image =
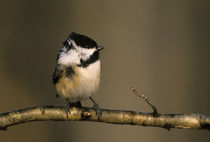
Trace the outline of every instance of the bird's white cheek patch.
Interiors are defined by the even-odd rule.
[[[80,51],[81,57],[84,61],[85,60],[89,59],[89,58],[96,50],[96,48],[89,49],[78,47],[79,53]]]
[[[71,50],[67,52],[63,52],[60,54],[60,58],[58,59],[58,63],[63,65],[76,64],[80,64],[80,58],[78,52],[74,50]]]

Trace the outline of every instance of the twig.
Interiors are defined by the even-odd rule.
[[[129,88],[132,89],[130,90],[134,92],[134,94],[135,94],[141,98],[143,98],[148,105],[153,109],[153,115],[156,117],[159,115],[157,109],[155,105],[153,105],[149,99],[149,98],[146,97],[142,92],[140,95],[134,87]]]
[[[103,109],[101,110],[102,114],[101,118],[97,117],[96,111],[92,108],[84,107],[79,108],[73,107],[70,108],[68,119],[66,116],[66,112],[64,107],[47,106],[42,106],[40,107],[31,107],[17,110],[5,113],[0,114],[0,129],[4,130],[8,127],[14,125],[27,122],[36,121],[91,121],[108,123],[117,124],[123,124],[134,125],[147,126],[160,127],[168,129],[174,128],[185,129],[199,129],[210,130],[210,118],[203,115],[197,114],[160,114],[156,117],[151,113],[145,113],[132,111],[120,110],[113,110]]]

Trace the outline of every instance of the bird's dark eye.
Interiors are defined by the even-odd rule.
[[[63,42],[63,44],[65,47],[69,46],[69,44],[67,40]]]

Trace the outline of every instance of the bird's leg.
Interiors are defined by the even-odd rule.
[[[94,106],[93,107],[96,111],[97,116],[100,117],[102,116],[102,113],[100,108],[98,104],[94,101],[92,97],[89,97],[89,99],[93,102]]]
[[[82,103],[79,101],[72,103],[70,103],[67,99],[67,102],[64,106],[65,111],[67,115],[67,120],[68,118],[68,113],[70,112],[70,108],[73,107],[82,107]]]

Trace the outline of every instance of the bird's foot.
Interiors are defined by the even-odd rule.
[[[97,117],[99,117],[99,119],[102,115],[102,113],[101,109],[98,104],[94,104],[93,108],[97,111],[96,112]]]
[[[94,103],[93,107],[96,111],[96,114],[99,119],[102,115],[102,112],[100,107],[99,106],[92,98],[93,97],[89,97],[92,102]]]
[[[68,103],[64,105],[65,113],[66,111],[67,118],[68,120],[68,113],[70,112],[70,108],[73,107],[82,107],[82,105],[80,101],[73,103],[68,102]]]
[[[65,104],[64,103],[64,107],[67,117],[67,121],[68,119],[68,114],[70,111],[70,107],[69,103]]]

